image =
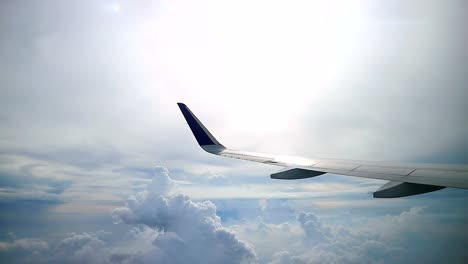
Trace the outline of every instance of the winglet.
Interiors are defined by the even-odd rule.
[[[202,123],[190,110],[184,103],[177,103],[183,115],[189,126],[199,145],[206,151],[212,153],[218,153],[226,148],[215,139],[215,138]]]

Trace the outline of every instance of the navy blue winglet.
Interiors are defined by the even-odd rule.
[[[214,137],[190,110],[185,104],[181,103],[177,103],[192,132],[194,135],[199,145],[206,150],[203,146],[216,146],[224,149],[224,146],[219,143]]]

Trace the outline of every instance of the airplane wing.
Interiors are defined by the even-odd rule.
[[[433,164],[403,163],[397,163],[345,160],[328,159],[314,158],[310,159],[297,157],[249,152],[234,150],[227,148],[218,142],[215,138],[195,115],[190,110],[184,103],[177,103],[192,132],[201,148],[210,153],[221,156],[284,167],[282,171],[272,174],[270,178],[289,180],[308,178],[318,176],[327,173],[385,180],[390,181],[373,193],[374,198],[387,198],[402,197],[430,192],[442,189],[448,187],[468,189],[468,166]]]

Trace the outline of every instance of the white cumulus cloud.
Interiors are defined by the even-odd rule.
[[[256,256],[254,249],[248,244],[241,240],[230,230],[222,226],[220,217],[216,213],[216,207],[211,201],[197,202],[193,201],[187,196],[180,194],[173,194],[174,181],[169,176],[167,169],[158,167],[152,180],[144,191],[137,193],[129,198],[124,207],[116,208],[113,212],[113,218],[115,222],[136,225],[145,225],[161,232],[154,240],[153,245],[157,248],[146,257],[165,263],[246,263],[254,261]]]

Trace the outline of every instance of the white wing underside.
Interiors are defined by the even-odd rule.
[[[206,151],[213,154],[225,157],[285,167],[284,171],[271,175],[272,178],[283,179],[298,179],[312,177],[327,173],[391,181],[378,190],[383,192],[390,190],[394,192],[380,197],[399,197],[417,194],[441,189],[445,187],[468,189],[468,166],[464,165],[447,165],[443,164],[399,163],[367,161],[343,160],[315,158],[307,158],[240,151],[229,149],[220,144],[206,128],[184,104],[178,103],[183,114],[200,146]]]

